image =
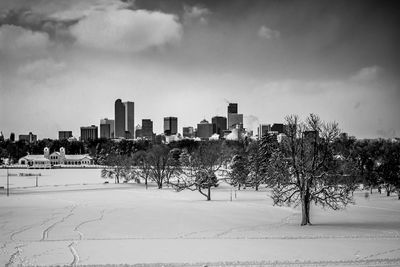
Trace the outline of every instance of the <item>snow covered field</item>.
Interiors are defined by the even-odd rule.
[[[342,211],[333,211],[312,207],[311,216],[312,226],[299,227],[300,215],[298,209],[274,207],[265,188],[258,192],[249,189],[233,193],[231,202],[231,189],[227,186],[222,186],[212,191],[212,201],[208,202],[197,192],[186,191],[178,193],[168,188],[159,190],[153,185],[147,191],[142,184],[103,184],[104,180],[100,176],[100,170],[9,170],[14,173],[25,172],[35,173],[40,171],[39,187],[34,187],[34,177],[11,177],[11,196],[7,197],[3,188],[0,195],[0,265],[52,265],[145,264],[164,266],[188,265],[211,266],[239,265],[260,266],[400,266],[400,203],[396,196],[388,197],[375,193],[366,199],[363,192],[355,192],[356,204]],[[0,170],[1,187],[5,184],[5,170]]]

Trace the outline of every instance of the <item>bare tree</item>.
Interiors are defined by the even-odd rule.
[[[134,169],[137,176],[142,178],[145,180],[145,184],[146,190],[148,187],[148,181],[150,177],[151,171],[152,170],[149,159],[149,153],[143,150],[138,150],[140,151],[135,152],[133,156],[133,160],[135,165],[135,169]]]
[[[124,179],[126,181],[130,180],[132,178],[131,165],[131,160],[125,155],[113,154],[111,154],[106,157],[103,161],[104,166],[101,172],[101,176],[104,178],[113,178],[115,183],[120,183],[120,179]]]
[[[317,205],[321,205],[336,210],[344,207],[352,201],[351,193],[354,188],[350,186],[341,179],[345,174],[342,173],[343,168],[339,168],[339,164],[335,157],[332,147],[333,140],[338,137],[340,131],[337,123],[323,123],[317,115],[311,114],[304,123],[300,122],[297,115],[286,116],[286,133],[287,137],[283,140],[280,147],[275,150],[271,157],[268,177],[267,182],[272,188],[272,199],[276,205],[290,204],[301,205],[302,209],[302,216],[301,225],[311,224],[310,219],[310,203],[313,202]]]
[[[222,146],[221,142],[202,142],[194,152],[189,154],[186,150],[180,155],[181,169],[179,180],[170,183],[178,191],[187,189],[193,191],[197,191],[201,194],[206,197],[207,201],[211,201],[211,187],[218,187],[218,180],[216,174],[223,164],[224,160],[222,154]]]
[[[171,176],[177,171],[177,167],[171,154],[168,146],[162,145],[155,145],[152,149],[148,151],[148,155],[147,158],[150,169],[150,179],[157,183],[158,188],[161,189],[163,185],[166,180],[168,181]]]

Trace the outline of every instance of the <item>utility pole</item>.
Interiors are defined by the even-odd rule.
[[[7,196],[9,196],[9,174],[8,165],[7,168]]]

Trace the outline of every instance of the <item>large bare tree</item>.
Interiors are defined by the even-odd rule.
[[[339,136],[340,132],[337,123],[324,123],[317,115],[311,114],[304,122],[300,122],[298,116],[294,115],[285,117],[286,123],[286,137],[272,155],[269,165],[269,174],[266,181],[272,189],[272,198],[275,204],[279,205],[288,204],[301,205],[302,209],[302,214],[301,225],[306,225],[311,224],[310,217],[310,204],[313,203],[336,210],[344,207],[348,204],[352,202],[352,191],[354,188],[344,181],[343,177],[346,175],[340,167],[340,163],[335,157],[332,147],[333,141]]]
[[[211,187],[218,187],[218,179],[216,173],[222,166],[224,162],[224,159],[222,151],[222,143],[217,141],[201,142],[197,149],[190,153],[183,151],[180,156],[181,167],[180,170],[180,176],[178,180],[170,183],[177,191],[179,191],[187,189],[193,191],[197,191],[201,194],[206,197],[207,201],[211,201]]]

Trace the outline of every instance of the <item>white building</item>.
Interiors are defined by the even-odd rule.
[[[49,154],[49,149],[45,146],[43,155],[28,155],[23,157],[19,159],[18,163],[21,165],[25,165],[29,168],[50,168],[53,166],[59,166],[63,165],[74,166],[85,166],[93,164],[93,158],[86,154],[82,155],[66,155],[65,150],[62,146],[59,152],[54,152],[51,154]]]

